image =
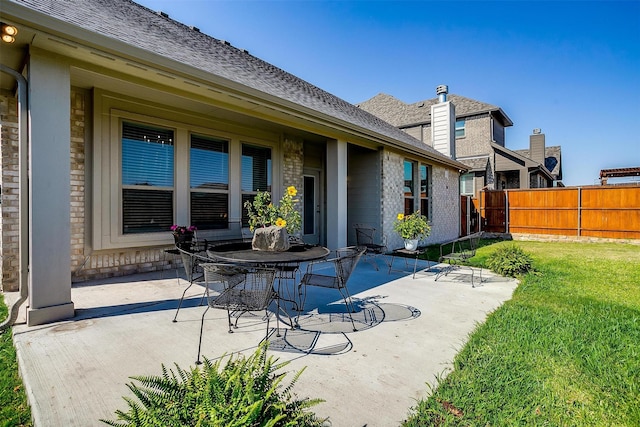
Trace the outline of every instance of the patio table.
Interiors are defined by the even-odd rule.
[[[280,301],[287,301],[293,304],[295,311],[299,311],[299,305],[295,297],[295,290],[292,294],[287,288],[282,288],[280,281],[295,280],[300,263],[326,258],[330,252],[328,248],[303,244],[292,245],[288,251],[271,251],[253,250],[250,242],[239,242],[217,245],[207,250],[208,257],[219,261],[242,265],[248,265],[272,268],[277,270],[278,287],[274,290],[278,304],[278,311],[282,311],[291,319],[290,315],[280,307]],[[283,296],[286,289],[287,297]],[[291,322],[292,329],[295,326]]]
[[[209,257],[220,261],[241,264],[258,265],[270,267],[274,267],[283,264],[299,263],[309,261],[325,258],[330,253],[329,249],[321,246],[301,245],[294,245],[287,251],[268,251],[252,250],[250,242],[243,242],[239,243],[234,243],[218,245],[212,248],[207,251]]]

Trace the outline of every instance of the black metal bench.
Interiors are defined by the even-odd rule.
[[[437,274],[435,280],[437,281],[440,277],[448,275],[453,270],[460,267],[468,267],[471,271],[471,277],[472,287],[475,287],[474,280],[474,269],[468,265],[469,259],[475,256],[483,232],[479,232],[440,244],[439,264],[445,262],[449,265],[441,269]],[[479,269],[480,273],[480,284],[482,281],[482,269]]]

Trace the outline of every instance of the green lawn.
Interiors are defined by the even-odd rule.
[[[510,425],[555,426],[640,426],[640,246],[623,244],[583,243],[515,242],[532,256],[538,274],[530,274],[523,278],[512,299],[488,317],[487,322],[478,327],[454,361],[454,370],[439,383],[428,397],[414,408],[404,426],[456,425],[465,426],[499,426]],[[473,261],[482,264],[500,243],[485,241]]]
[[[0,332],[0,427],[32,426],[31,422],[30,409],[28,405],[21,380],[18,374],[18,369],[15,351],[12,339],[11,329]],[[0,292],[0,318],[3,322],[7,315],[7,309],[4,303],[3,295]]]

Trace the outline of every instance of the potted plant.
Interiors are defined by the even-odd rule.
[[[252,243],[252,247],[257,250],[261,250],[284,251],[289,249],[289,235],[293,235],[301,229],[301,217],[300,212],[296,210],[295,205],[299,200],[294,198],[297,194],[297,189],[293,186],[289,186],[279,203],[276,205],[271,202],[271,193],[258,191],[253,201],[245,201],[244,206],[248,213],[250,230],[254,232]]]
[[[409,215],[399,213],[394,223],[394,230],[405,240],[405,249],[410,250],[417,250],[419,240],[429,235],[431,230],[426,217],[419,212],[421,211],[417,211]]]
[[[176,246],[181,247],[186,245],[188,246],[192,241],[197,227],[193,226],[172,225],[170,229],[171,229],[174,239]]]

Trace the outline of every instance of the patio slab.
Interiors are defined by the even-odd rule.
[[[293,390],[300,397],[322,398],[326,401],[312,408],[318,416],[328,417],[333,427],[374,426],[398,426],[417,402],[427,394],[427,383],[434,384],[437,376],[448,373],[453,358],[476,326],[513,294],[518,282],[483,271],[484,283],[472,289],[469,274],[462,269],[435,281],[435,271],[421,271],[412,280],[412,260],[404,271],[388,273],[382,261],[378,272],[367,262],[359,263],[348,285],[358,308],[354,318],[358,331],[353,331],[336,290],[311,289],[298,330],[281,329],[281,337],[270,334],[270,354],[290,363],[285,369],[291,374],[307,367]],[[36,327],[25,327],[23,317],[13,329],[19,364],[36,427],[51,426],[80,427],[105,425],[99,419],[115,419],[115,409],[128,409],[122,396],[132,396],[125,385],[134,375],[160,375],[162,364],[170,368],[195,366],[201,315],[205,309],[200,304],[201,289],[193,289],[180,312],[177,324],[172,321],[185,282],[172,277],[173,272],[164,272],[164,279],[157,273],[102,280],[73,286],[71,295],[76,308],[76,318]],[[206,315],[202,354],[211,360],[236,352],[251,354],[265,335],[267,325],[260,316],[244,315],[233,335],[227,332],[225,311],[210,309]],[[9,293],[4,295],[7,301],[18,297]],[[402,265],[396,260],[394,269]],[[272,317],[270,328],[276,327]]]

